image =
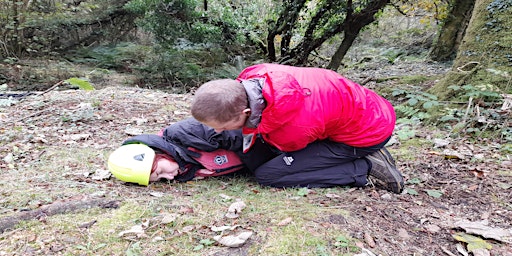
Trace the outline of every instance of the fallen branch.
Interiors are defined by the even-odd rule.
[[[83,196],[79,197],[56,201],[50,204],[42,206],[38,209],[27,211],[19,212],[13,215],[6,217],[0,219],[0,234],[12,228],[22,221],[35,219],[36,220],[44,220],[45,217],[58,214],[73,213],[96,207],[105,208],[118,208],[120,202],[117,200],[111,200],[109,201],[103,198],[91,198]]]
[[[55,84],[46,90],[38,94],[39,96],[43,95],[56,88],[64,83],[63,79],[62,81],[60,81]]]

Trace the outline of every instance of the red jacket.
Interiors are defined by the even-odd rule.
[[[263,79],[264,83],[261,92],[266,102],[266,106],[261,113],[261,119],[255,131],[261,134],[264,140],[281,150],[287,152],[303,149],[308,144],[314,141],[327,139],[358,147],[367,147],[381,143],[391,136],[394,129],[396,118],[392,105],[386,100],[372,91],[349,80],[330,70],[318,68],[310,68],[296,67],[274,64],[260,64],[246,68],[239,76],[237,80]]]

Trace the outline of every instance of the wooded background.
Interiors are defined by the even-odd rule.
[[[244,1],[188,0],[0,0],[0,52],[4,63],[14,64],[19,60],[30,58],[63,58],[76,63],[90,63],[100,68],[120,70],[137,74],[140,85],[167,86],[189,89],[209,79],[221,77],[232,77],[242,66],[255,61],[274,62],[298,66],[317,66],[337,70],[343,65],[344,57],[361,32],[377,22],[384,16],[415,16],[428,26],[436,26],[438,31],[433,40],[423,42],[422,54],[429,60],[445,62],[453,61],[453,71],[434,87],[432,92],[442,98],[453,97],[446,91],[447,86],[470,84],[490,84],[510,94],[510,74],[512,70],[512,46],[511,24],[512,0],[436,0],[432,1],[384,0],[313,0],[288,0],[284,1],[270,0]],[[15,83],[4,74],[1,83]],[[419,35],[411,32],[401,36],[408,39]],[[411,54],[406,48],[400,54]]]

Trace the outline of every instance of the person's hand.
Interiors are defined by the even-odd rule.
[[[196,175],[205,177],[206,176],[210,176],[214,174],[216,172],[211,170],[205,169],[200,169],[196,171]]]

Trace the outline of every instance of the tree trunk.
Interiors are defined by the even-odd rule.
[[[336,71],[339,67],[344,57],[355,40],[360,32],[362,28],[370,24],[375,21],[375,14],[379,11],[383,9],[389,2],[389,0],[378,0],[372,2],[364,9],[358,13],[354,13],[352,7],[352,1],[348,1],[349,5],[347,12],[347,16],[343,25],[344,37],[342,42],[332,57],[330,62],[326,68]]]
[[[443,61],[452,60],[455,56],[458,47],[466,30],[476,0],[455,0],[447,17],[439,33],[437,41],[430,54],[430,59],[437,61]]]
[[[391,0],[377,0],[367,1],[363,9],[358,4],[357,8],[353,8],[351,0],[348,0],[345,5],[341,5],[340,1],[327,1],[323,7],[317,12],[308,25],[301,42],[297,44],[294,48],[289,51],[278,60],[279,63],[298,66],[306,66],[310,53],[317,49],[327,40],[343,32],[344,39],[337,52],[336,62],[330,63],[329,66],[331,69],[335,70],[339,67],[344,56],[363,27],[375,21],[375,14],[386,6]],[[327,12],[333,8],[339,8],[339,5],[346,6],[342,11],[346,11],[346,16],[344,20],[334,24],[328,24],[326,17],[334,14]]]
[[[293,0],[289,1],[285,1],[285,6],[281,12],[276,22],[270,21],[267,38],[267,56],[270,62],[273,62],[277,59],[275,46],[274,41],[277,35],[282,35],[283,40],[280,44],[280,50],[288,50],[291,36],[292,30],[296,23],[299,16],[300,12],[305,6],[306,0]]]
[[[332,57],[326,69],[330,69],[335,71],[339,68],[341,64],[343,59],[350,48],[357,37],[357,34],[350,34],[346,33],[340,45]]]
[[[467,31],[457,52],[457,56],[450,72],[438,83],[431,89],[432,93],[438,95],[440,99],[447,99],[453,96],[454,91],[450,90],[447,86],[454,85],[470,85],[477,86],[481,85],[497,87],[504,93],[512,93],[512,18],[512,4],[510,0],[476,0],[471,19],[468,25]]]

